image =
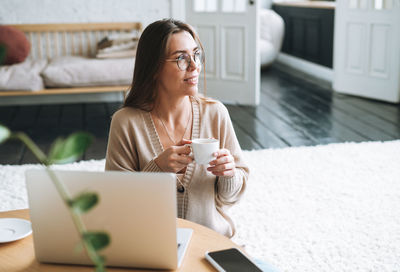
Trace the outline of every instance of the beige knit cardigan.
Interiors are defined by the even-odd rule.
[[[248,178],[249,170],[243,161],[241,148],[238,142],[226,107],[218,101],[208,101],[191,97],[193,118],[192,129],[192,139],[199,138],[215,138],[220,140],[220,148],[229,149],[235,160],[236,168],[234,177],[216,177],[206,170],[207,166],[199,165],[194,162],[188,165],[185,173],[179,186],[183,185],[184,190],[177,190],[177,208],[180,217],[201,224],[229,237],[234,236],[235,230],[233,222],[226,213],[226,208],[236,203],[244,191]],[[164,150],[150,113],[139,109],[124,107],[116,112],[113,116],[111,124],[106,159],[106,170],[157,172],[162,171],[153,160]]]

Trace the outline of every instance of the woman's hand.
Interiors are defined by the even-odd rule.
[[[234,159],[229,150],[227,149],[221,149],[213,154],[216,158],[216,159],[210,162],[210,166],[206,169],[216,176],[233,176],[235,172],[235,164]]]
[[[177,173],[184,168],[194,160],[189,155],[191,151],[190,147],[184,145],[192,143],[190,142],[192,141],[183,139],[176,145],[170,147],[165,150],[154,160],[158,167],[165,172]]]

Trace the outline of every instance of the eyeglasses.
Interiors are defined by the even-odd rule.
[[[178,67],[181,71],[184,71],[188,69],[188,67],[190,67],[192,60],[192,56],[186,53],[184,53],[180,55],[175,59],[166,59],[166,61],[176,62]],[[199,50],[195,52],[193,56],[193,60],[196,66],[201,66],[204,61],[204,56],[201,50]]]

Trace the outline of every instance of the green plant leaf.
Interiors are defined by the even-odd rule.
[[[62,149],[64,145],[64,141],[66,141],[61,137],[60,137],[53,141],[53,142],[51,146],[50,151],[48,155],[49,160],[51,158],[52,158],[56,157],[58,153],[62,152]]]
[[[91,231],[83,233],[83,239],[86,243],[91,244],[93,248],[97,251],[98,251],[104,248],[110,244],[110,236],[105,232],[92,232]]]
[[[85,151],[92,142],[93,138],[90,134],[83,132],[77,132],[70,135],[65,139],[59,138],[53,143],[50,151],[48,156],[49,160],[49,163],[54,164],[52,163],[60,164],[73,162],[77,160],[81,156],[82,156]]]
[[[10,130],[6,127],[0,124],[0,144],[4,142],[9,138],[11,134]]]
[[[71,200],[70,204],[74,209],[77,212],[81,214],[84,213],[88,211],[95,206],[98,202],[98,196],[96,193],[87,192],[83,193],[82,193],[76,197],[72,200]]]

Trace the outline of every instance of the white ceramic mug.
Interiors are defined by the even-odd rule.
[[[203,138],[199,138],[197,139],[193,139],[191,144],[187,145],[192,147],[191,148],[193,153],[195,162],[198,164],[208,165],[210,161],[214,160],[215,158],[213,155],[213,153],[219,150],[219,140],[215,139]]]

